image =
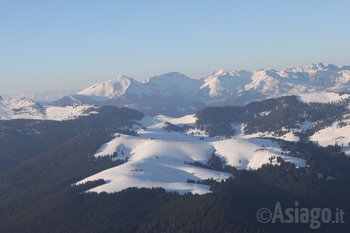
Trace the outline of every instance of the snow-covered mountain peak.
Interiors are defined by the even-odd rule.
[[[280,95],[278,94],[286,93],[286,90],[284,90],[285,86],[281,83],[280,78],[281,78],[278,74],[273,71],[269,70],[261,70],[257,71],[254,71],[252,77],[252,81],[243,88],[247,91],[253,91],[259,94],[268,95],[274,97]]]
[[[306,67],[311,70],[322,70],[326,69],[326,66],[322,63],[318,63],[316,64],[311,64],[310,66]]]
[[[139,82],[127,76],[122,75],[124,76],[118,76],[114,79],[98,83],[95,84],[77,93],[77,94],[81,95],[96,96],[111,98],[115,98],[114,97],[123,95],[130,86],[135,83],[139,83]]]
[[[204,78],[204,80],[209,79],[220,79],[223,77],[228,77],[237,78],[241,77],[245,78],[250,79],[250,76],[252,72],[244,70],[234,71],[236,70],[228,70],[220,69],[222,70],[217,70],[213,72]]]
[[[229,75],[227,76],[232,76],[234,75],[234,71],[222,69],[218,70],[217,70],[211,73],[209,76],[214,77],[225,76]]]
[[[300,66],[289,68],[282,70],[283,71],[298,73],[303,73],[301,72],[310,73],[316,73],[321,71],[336,72],[344,69],[348,69],[350,68],[345,66],[341,67],[336,66],[338,65],[333,64],[329,63],[331,64],[326,65],[322,63],[313,63],[313,64],[305,66]]]
[[[332,63],[329,64],[325,67],[330,70],[337,70],[341,69],[341,68],[334,64],[330,64]]]
[[[177,72],[169,72],[171,73],[167,73],[157,76],[155,76],[149,79],[148,83],[153,84],[157,83],[158,84],[172,84],[181,85],[182,82],[193,82],[197,81],[181,73]]]
[[[251,81],[250,73],[245,71],[239,71],[221,70],[217,70],[209,75],[203,79],[203,83],[200,88],[204,90],[209,90],[209,96],[217,98],[217,96],[221,98],[226,95],[227,97],[233,95],[231,94],[237,93],[244,89],[244,86]]]
[[[176,97],[181,98],[186,95],[191,96],[198,91],[200,86],[201,82],[200,80],[193,79],[183,74],[176,72],[171,72],[150,78],[148,82],[144,87],[148,91],[153,91],[153,93],[160,93],[162,96],[176,98]]]
[[[128,76],[124,75],[118,75],[114,80],[118,82],[130,82],[135,81],[134,79]]]

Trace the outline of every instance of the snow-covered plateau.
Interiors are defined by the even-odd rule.
[[[200,181],[206,179],[224,180],[233,175],[226,172],[195,166],[191,163],[198,162],[204,164],[208,162],[213,153],[221,159],[223,165],[229,165],[241,169],[257,169],[266,163],[270,163],[269,158],[274,157],[275,158],[280,157],[284,160],[294,163],[298,166],[306,166],[305,160],[285,155],[278,144],[266,139],[237,137],[229,139],[213,138],[197,134],[192,134],[187,131],[181,132],[170,132],[165,129],[166,122],[179,126],[186,124],[194,123],[195,119],[194,114],[180,118],[172,118],[163,116],[149,117],[144,118],[138,131],[138,136],[131,136],[120,134],[116,134],[114,138],[109,142],[101,146],[94,156],[98,158],[106,156],[111,156],[116,159],[128,159],[125,163],[114,167],[91,176],[77,183],[80,184],[90,181],[101,179],[105,180],[105,184],[94,188],[88,191],[101,192],[117,192],[130,187],[146,188],[157,187],[161,187],[167,190],[182,193],[190,192],[194,193],[203,194],[210,192],[208,185],[190,182],[187,180]],[[270,162],[277,163],[276,158]]]

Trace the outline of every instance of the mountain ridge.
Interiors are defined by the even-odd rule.
[[[339,67],[332,64],[325,65],[321,63],[306,66],[301,66],[282,70],[266,69],[252,71],[240,70],[242,71],[222,70],[218,70],[200,79],[193,79],[183,74],[176,72],[172,72],[152,77],[141,82],[127,76],[118,76],[117,78],[95,84],[77,93],[73,96],[77,101],[68,101],[58,100],[59,104],[89,103],[93,100],[100,105],[111,105],[121,107],[128,107],[137,109],[149,115],[157,115],[162,114],[174,116],[179,116],[189,114],[206,106],[214,106],[237,105],[242,106],[253,101],[278,97],[286,95],[296,95],[318,91],[341,92],[350,92],[350,66],[345,66]],[[169,110],[169,102],[173,105]],[[54,102],[53,105],[58,104]]]

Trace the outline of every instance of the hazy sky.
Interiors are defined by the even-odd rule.
[[[42,0],[0,0],[0,93],[18,93],[26,91],[36,91],[50,89],[61,89],[84,88],[93,83],[111,79],[120,74],[124,74],[140,80],[166,72],[177,71],[194,78],[198,78],[218,69],[257,69],[269,67],[277,69],[320,62],[341,65],[350,65],[350,1],[346,0],[278,0],[274,1],[264,0],[217,1],[193,0],[160,1],[152,0],[137,1],[129,0],[122,1],[94,0],[62,0],[58,1]]]

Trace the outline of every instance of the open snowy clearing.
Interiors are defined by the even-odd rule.
[[[300,100],[306,103],[314,102],[321,103],[328,103],[337,102],[350,98],[350,95],[348,94],[342,94],[330,92],[313,92],[309,93],[304,93],[298,94]]]
[[[349,146],[350,140],[350,120],[347,120],[343,119],[345,120],[335,122],[331,125],[325,128],[318,131],[310,137],[310,140],[315,142],[319,144],[320,146],[337,145],[344,147]],[[345,122],[345,125],[341,125],[344,124]]]
[[[94,188],[88,191],[103,192],[117,192],[130,187],[146,188],[157,187],[162,187],[170,191],[176,191],[180,193],[192,192],[193,193],[203,194],[209,192],[209,186],[195,183],[188,183],[187,179],[198,181],[205,179],[225,180],[232,175],[228,173],[189,165],[188,162],[199,162],[206,164],[213,153],[220,157],[223,163],[241,169],[256,169],[269,162],[269,158],[275,156],[281,157],[285,160],[294,163],[298,166],[306,166],[305,160],[284,155],[278,144],[266,139],[248,138],[238,137],[231,139],[222,139],[199,136],[192,136],[185,133],[179,133],[169,132],[163,129],[165,122],[169,122],[180,125],[187,123],[192,123],[194,115],[179,118],[169,118],[162,116],[152,117],[145,117],[142,122],[142,127],[138,132],[139,136],[132,136],[116,134],[114,139],[104,145],[96,152],[95,157],[114,156],[118,159],[128,158],[127,162],[123,164],[109,169],[89,177],[77,183],[78,184],[99,179],[104,179],[107,183]],[[272,163],[276,163],[275,159]]]

